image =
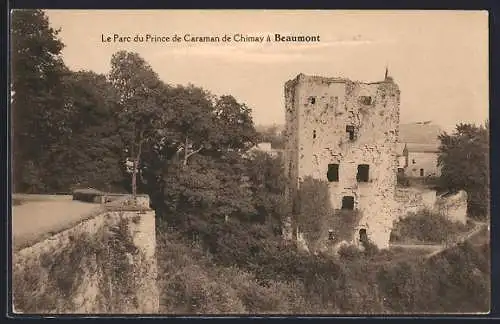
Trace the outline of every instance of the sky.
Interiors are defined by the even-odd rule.
[[[401,122],[432,121],[450,132],[458,122],[483,123],[488,117],[489,106],[488,87],[488,15],[486,11],[344,11],[322,10],[293,11],[261,10],[99,10],[46,10],[52,27],[61,28],[60,37],[64,44],[63,58],[67,66],[73,70],[91,70],[101,74],[109,72],[111,55],[120,50],[138,52],[152,67],[164,82],[174,85],[192,83],[217,95],[230,94],[251,108],[254,121],[257,125],[284,124],[284,83],[300,73],[330,77],[343,77],[359,81],[374,82],[383,80],[386,66],[401,90]],[[195,36],[217,36],[241,34],[247,36],[272,36],[277,33],[284,35],[320,35],[320,41],[312,43],[282,42],[227,42],[211,43],[189,42],[103,42],[103,38],[117,34],[121,36],[150,35],[170,37],[176,34],[183,38],[186,33]]]

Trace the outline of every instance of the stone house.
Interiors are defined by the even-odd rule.
[[[283,150],[279,149],[273,148],[271,143],[267,142],[261,142],[250,148],[246,154],[247,157],[251,157],[254,152],[262,152],[267,154],[274,158],[281,158],[283,154]]]
[[[439,126],[428,122],[419,122],[400,125],[399,141],[398,145],[399,165],[397,170],[401,172],[403,168],[405,176],[410,177],[438,177],[440,174],[440,169],[438,166],[438,158],[440,142],[438,136],[443,132]]]

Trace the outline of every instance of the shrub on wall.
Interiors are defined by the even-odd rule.
[[[468,230],[468,226],[450,220],[441,214],[426,210],[424,210],[417,213],[412,213],[403,219],[396,222],[391,233],[391,242],[420,242],[443,243],[452,239]]]
[[[328,217],[331,217],[333,210],[330,201],[329,191],[327,182],[318,180],[311,177],[306,177],[301,183],[297,194],[298,204],[298,209],[296,217],[299,230],[303,233],[307,241],[318,239]]]

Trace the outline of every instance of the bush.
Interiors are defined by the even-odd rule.
[[[409,187],[410,185],[410,180],[405,176],[399,173],[397,175],[397,184],[400,186],[405,187]]]
[[[460,223],[451,221],[444,216],[443,215],[424,210],[416,214],[411,214],[395,223],[395,224],[391,233],[391,242],[405,242],[407,243],[416,242],[443,243],[453,239],[458,235],[467,231],[468,227]]]
[[[366,242],[362,251],[353,246],[344,246],[339,251],[340,260],[328,256],[317,256],[298,251],[294,245],[285,245],[280,236],[275,236],[269,226],[245,223],[231,220],[227,222],[204,223],[203,227],[199,227],[199,243],[193,244],[192,240],[174,232],[166,236],[161,235],[167,243],[168,249],[158,246],[159,264],[162,268],[163,295],[162,302],[169,313],[190,312],[204,313],[323,314],[332,313],[355,314],[375,314],[419,312],[446,312],[466,310],[483,310],[487,300],[489,291],[488,270],[489,261],[487,249],[465,246],[454,252],[446,252],[427,261],[419,256],[425,252],[415,250],[409,256],[407,250],[395,249],[378,251],[375,245]],[[425,212],[402,221],[398,226],[400,233],[427,240],[438,236],[438,232],[465,226],[458,224],[447,226],[450,222],[444,218]],[[466,298],[478,299],[467,302]],[[460,289],[467,291],[468,296],[464,293]]]
[[[304,287],[301,282],[291,278],[290,282],[279,281],[274,276],[270,275],[264,280],[257,277],[256,273],[263,276],[263,272],[257,270],[266,268],[266,266],[247,263],[240,267],[217,264],[219,257],[203,251],[200,247],[187,245],[183,238],[179,234],[160,232],[158,236],[158,250],[159,277],[161,292],[161,312],[172,314],[216,314],[231,313],[235,314],[266,313],[317,313],[317,305],[312,305],[304,299]],[[255,270],[254,274],[245,268]],[[275,261],[270,265],[279,265]]]
[[[163,313],[185,313],[212,314],[231,313],[292,314],[384,314],[388,313],[486,311],[489,300],[489,245],[475,247],[469,244],[463,244],[428,260],[409,257],[403,249],[377,251],[375,247],[368,243],[363,252],[352,246],[344,246],[339,251],[341,262],[328,256],[318,256],[299,252],[293,247],[279,244],[280,239],[271,235],[262,227],[229,222],[212,227],[212,235],[221,237],[213,242],[214,248],[211,253],[196,245],[188,245],[180,235],[174,232],[168,235],[158,234],[158,260],[160,275]]]
[[[298,207],[297,220],[297,224],[307,241],[309,241],[320,236],[322,228],[325,228],[326,220],[331,216],[333,209],[330,203],[330,196],[328,186],[328,182],[315,179],[311,177],[306,177],[300,185],[300,188],[297,194],[297,199],[296,203]]]
[[[355,260],[360,259],[363,255],[362,251],[353,245],[345,245],[341,247],[340,248],[338,252],[340,258],[344,260],[348,260],[351,261]]]
[[[364,252],[365,255],[371,257],[377,255],[379,252],[379,250],[377,246],[371,242],[363,242]]]
[[[394,263],[388,262],[379,269],[377,275],[377,282],[381,296],[385,301],[385,306],[393,312],[400,313],[435,313],[466,312],[471,313],[488,311],[490,300],[490,281],[489,252],[487,248],[481,247],[475,247],[466,243],[439,254],[427,261],[405,261]]]

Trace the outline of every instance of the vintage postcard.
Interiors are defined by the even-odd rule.
[[[490,310],[490,217],[488,11],[181,10],[13,10],[11,16],[12,207],[12,305],[14,314],[133,315],[354,315],[487,314]]]

